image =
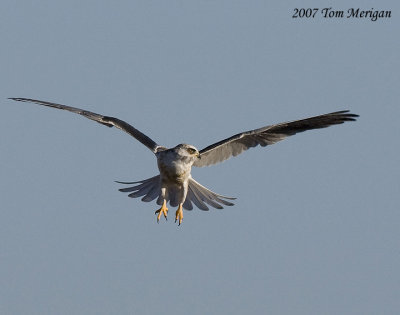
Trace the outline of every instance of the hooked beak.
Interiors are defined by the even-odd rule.
[[[201,159],[201,156],[199,152],[198,151],[196,155],[198,159]]]

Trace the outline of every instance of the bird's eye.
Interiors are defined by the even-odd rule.
[[[189,154],[193,154],[197,152],[196,151],[194,148],[187,148],[187,150]]]

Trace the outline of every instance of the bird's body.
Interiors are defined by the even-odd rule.
[[[59,104],[24,98],[10,98],[16,101],[31,102],[46,106],[69,111],[76,113],[109,127],[115,126],[129,134],[146,146],[155,154],[160,174],[145,180],[137,182],[117,182],[124,184],[136,184],[119,190],[123,192],[129,192],[128,196],[133,198],[142,197],[142,201],[148,202],[157,198],[157,204],[161,205],[160,209],[156,211],[158,221],[163,214],[167,218],[167,203],[174,207],[178,207],[176,213],[175,220],[181,224],[183,216],[182,209],[193,210],[193,204],[202,210],[208,210],[208,205],[221,210],[222,205],[232,206],[231,200],[236,198],[223,196],[215,193],[195,181],[191,176],[191,170],[192,166],[200,167],[207,166],[221,162],[246,150],[257,145],[264,146],[273,144],[287,137],[308,130],[322,128],[348,121],[354,121],[358,115],[352,114],[347,111],[340,111],[295,121],[282,123],[240,133],[211,145],[199,151],[193,145],[181,144],[169,149],[159,145],[147,136],[127,123],[116,118],[101,115],[77,108]]]
[[[186,150],[187,147],[193,148],[194,147],[185,144],[181,144],[173,148],[161,151],[156,154],[158,166],[161,176],[161,180],[177,184],[181,184],[187,181],[190,176],[191,170],[192,165],[198,156],[198,152],[196,148],[195,155],[188,153]]]

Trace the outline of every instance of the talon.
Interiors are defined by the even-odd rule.
[[[159,210],[155,211],[155,214],[159,214],[157,216],[157,222],[158,224],[161,217],[162,213],[167,221],[167,217],[168,209],[166,206],[166,200],[164,200],[163,203],[162,207]]]
[[[182,222],[183,218],[182,204],[179,204],[179,206],[176,212],[175,220],[175,224],[178,220],[178,226],[180,226]]]

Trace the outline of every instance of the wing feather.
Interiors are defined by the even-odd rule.
[[[36,103],[37,104],[54,108],[69,111],[83,116],[87,118],[109,127],[115,127],[127,133],[136,139],[150,149],[154,154],[165,148],[159,145],[150,138],[129,124],[117,118],[106,116],[101,115],[96,113],[73,107],[55,103],[25,98],[8,98],[15,101]]]
[[[240,133],[211,145],[205,148],[200,151],[200,159],[196,160],[193,165],[199,167],[207,166],[218,163],[237,155],[248,149],[259,145],[264,147],[275,143],[282,140],[291,135],[308,130],[324,128],[334,125],[343,123],[347,121],[355,121],[358,115],[350,113],[348,110],[345,110],[304,119],[267,126],[261,128]]]

